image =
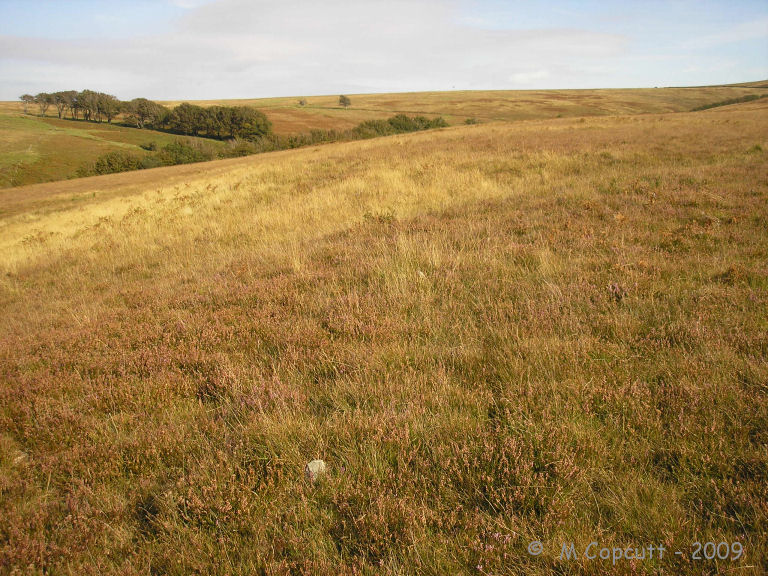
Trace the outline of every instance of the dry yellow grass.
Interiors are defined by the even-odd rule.
[[[306,106],[298,106],[299,97],[231,100],[212,100],[195,102],[200,105],[243,105],[254,106],[264,111],[273,123],[276,133],[288,134],[316,129],[345,129],[366,120],[385,118],[395,113],[441,115],[453,124],[461,123],[471,117],[485,122],[603,115],[684,112],[702,105],[751,94],[760,94],[766,91],[768,82],[742,85],[680,88],[580,90],[508,91],[464,91],[349,95],[353,104],[347,109],[339,108],[337,95],[305,97]],[[173,106],[181,102],[172,101],[164,103]]]
[[[479,91],[352,95],[352,105],[348,110],[338,107],[338,95],[306,97],[306,106],[298,106],[299,98],[281,98],[205,101],[197,104],[250,105],[263,110],[272,122],[276,135],[287,136],[318,130],[347,130],[364,121],[388,118],[398,113],[431,117],[442,116],[451,124],[460,124],[471,118],[481,122],[512,121],[545,118],[688,111],[697,106],[765,92],[765,83],[753,83],[749,85],[682,88],[608,90],[500,91]],[[177,138],[171,134],[55,118],[55,111],[49,109],[47,118],[36,117],[37,107],[31,106],[29,115],[23,115],[21,102],[0,102],[0,188],[73,178],[79,168],[108,152],[127,151],[140,155],[147,154],[139,147],[153,143],[159,148]],[[209,141],[213,147],[220,147],[222,143]],[[174,106],[180,102],[165,102]]]
[[[768,568],[768,436],[768,325],[764,311],[768,305],[768,109],[763,101],[698,113],[544,120],[456,128],[0,192],[10,207],[0,221],[0,572],[107,574],[350,574],[765,573]],[[608,547],[659,544],[686,554],[643,562],[558,559],[561,543],[572,541],[581,549],[593,539]],[[743,543],[743,559],[691,560],[693,541]],[[328,462],[328,476],[313,486],[303,479],[303,465],[317,456]],[[540,558],[525,552],[532,539],[545,543]]]

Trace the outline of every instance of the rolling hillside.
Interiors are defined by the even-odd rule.
[[[681,88],[606,90],[518,91],[475,91],[362,95],[351,95],[352,105],[347,109],[339,108],[338,95],[307,97],[305,106],[299,106],[299,98],[280,98],[196,102],[202,105],[222,104],[254,106],[265,112],[279,135],[291,135],[317,129],[349,129],[366,120],[388,118],[397,113],[444,117],[452,124],[461,124],[470,118],[481,122],[510,121],[563,117],[674,112],[688,111],[699,106],[751,94],[761,94],[767,91],[764,82],[747,85]],[[109,125],[63,120],[50,116],[43,118],[23,114],[21,104],[16,102],[0,102],[0,188],[73,178],[80,167],[107,152],[123,150],[144,154],[140,146],[153,143],[160,148],[175,138],[170,134]],[[222,147],[223,143],[207,140],[209,146]],[[166,102],[170,107],[180,102]]]
[[[768,91],[768,81],[740,85],[685,88],[517,91],[469,91],[350,95],[351,105],[348,109],[340,109],[337,95],[303,97],[307,105],[299,105],[300,97],[209,101],[196,101],[200,106],[235,103],[257,107],[266,113],[279,133],[293,133],[312,129],[349,128],[362,121],[389,117],[395,113],[441,115],[453,124],[459,124],[470,118],[486,122],[604,115],[685,112],[702,105],[751,94],[761,94]],[[179,102],[165,102],[172,107]]]
[[[765,384],[768,380],[768,103],[764,100],[693,113],[636,114],[688,108],[734,96],[731,88],[705,88],[706,95],[684,90],[667,101],[636,93],[592,93],[575,103],[547,95],[546,113],[602,116],[485,124],[0,191],[0,573],[189,574],[761,574],[768,571],[768,405]],[[525,99],[487,103],[402,95],[351,99],[378,114],[397,109],[512,119]],[[582,549],[594,540],[607,549],[664,545],[668,555],[641,562],[559,558],[563,542]],[[727,542],[727,559],[694,559],[695,542]],[[314,483],[305,480],[304,465],[315,457],[325,460],[329,471]],[[542,541],[541,556],[527,552],[534,541]]]
[[[149,130],[141,130],[117,125],[60,119],[49,112],[46,117],[23,113],[20,103],[2,102],[0,106],[0,188],[75,178],[78,168],[108,152],[123,150],[140,155],[147,153],[140,146],[152,144],[159,148],[175,140],[175,135]],[[219,148],[224,143],[207,140],[206,145]]]

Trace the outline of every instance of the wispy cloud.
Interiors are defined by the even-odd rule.
[[[341,1],[166,0],[179,8],[163,32],[143,33],[139,23],[135,35],[118,39],[108,37],[63,39],[0,36],[0,98],[13,98],[26,91],[87,87],[113,92],[124,98],[143,95],[157,99],[235,97],[376,91],[552,87],[577,87],[639,84],[627,71],[627,63],[642,58],[636,38],[604,28],[596,30],[578,23],[571,26],[525,28],[506,26],[502,21],[491,27],[479,4],[477,19],[467,18],[465,0],[392,0],[386,3],[372,0]],[[718,42],[739,34],[759,34],[763,21],[759,21],[703,39],[698,42]],[[700,64],[693,61],[684,63],[689,67]]]

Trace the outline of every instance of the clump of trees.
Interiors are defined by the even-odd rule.
[[[168,111],[165,107],[145,98],[138,98],[122,103],[127,122],[140,129],[147,127],[160,127],[161,123],[164,122],[168,115]]]
[[[86,176],[206,161],[218,158],[229,158],[332,142],[354,140],[444,127],[448,125],[443,118],[429,119],[421,116],[411,117],[400,114],[387,120],[367,121],[350,130],[343,131],[331,130],[313,130],[308,133],[288,136],[279,136],[269,132],[249,138],[243,138],[236,135],[227,141],[229,145],[217,152],[203,140],[188,139],[175,141],[158,150],[154,143],[147,143],[140,147],[151,153],[142,156],[124,151],[111,152],[100,157],[94,162],[81,167],[78,171],[78,176]],[[204,118],[196,106],[182,104],[180,113],[175,121],[179,122],[186,118],[197,119]],[[173,122],[172,113],[163,122]],[[207,110],[226,107],[212,107]]]
[[[353,130],[357,137],[362,139],[424,130],[431,129],[440,128],[448,126],[447,122],[441,117],[431,119],[421,116],[410,117],[404,114],[399,114],[386,120],[372,120],[364,122],[355,127]]]
[[[112,95],[90,90],[77,91],[72,90],[52,93],[40,93],[35,96],[27,94],[20,97],[26,114],[32,104],[37,104],[41,116],[45,115],[50,106],[55,106],[59,118],[64,118],[68,113],[73,120],[83,119],[87,121],[112,123],[113,119],[122,114],[124,124],[141,129],[146,128],[169,131],[179,134],[220,139],[252,139],[266,136],[271,133],[271,124],[264,114],[253,108],[242,106],[233,107],[221,106],[203,107],[184,103],[171,110],[146,98],[138,98],[128,101],[121,101]]]
[[[165,120],[167,127],[172,131],[180,134],[221,139],[252,139],[262,137],[271,133],[271,124],[264,114],[253,108],[244,106],[231,107],[221,106],[213,106],[206,108],[186,103],[183,103],[172,110]]]
[[[339,98],[339,105],[345,108],[349,107],[351,105],[351,101],[350,98],[345,95],[340,95]]]
[[[20,97],[26,114],[31,103],[37,104],[41,116],[45,115],[50,106],[54,106],[59,118],[64,118],[68,112],[72,119],[79,119],[81,115],[84,120],[99,122],[106,120],[109,124],[122,110],[122,103],[115,96],[89,90],[77,91],[72,90],[50,93],[40,93],[34,96],[27,94]]]

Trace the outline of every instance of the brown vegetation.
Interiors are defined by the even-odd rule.
[[[104,574],[548,574],[569,573],[764,574],[768,569],[768,408],[765,383],[768,379],[768,161],[768,107],[761,101],[693,114],[627,116],[471,126],[0,192],[0,199],[16,199],[0,223],[0,572]],[[687,554],[643,563],[558,560],[562,541],[582,547],[592,540],[611,546],[662,544]],[[746,555],[739,561],[690,561],[691,544],[696,541],[743,542]],[[303,480],[304,465],[314,457],[326,460],[329,473],[314,485]],[[545,543],[540,558],[525,551],[532,539]]]
[[[303,97],[304,104],[300,105],[296,98],[276,98],[197,101],[198,105],[207,106],[225,104],[254,106],[265,112],[272,122],[276,133],[287,134],[317,129],[346,129],[362,121],[386,118],[396,113],[443,116],[452,124],[460,124],[471,118],[486,122],[605,115],[681,112],[689,111],[696,107],[743,96],[763,93],[761,86],[766,83],[752,83],[743,85],[682,88],[580,90],[545,90],[420,92],[414,93],[350,95],[351,106],[344,110],[339,104],[337,95]],[[179,102],[166,102],[172,106]]]

